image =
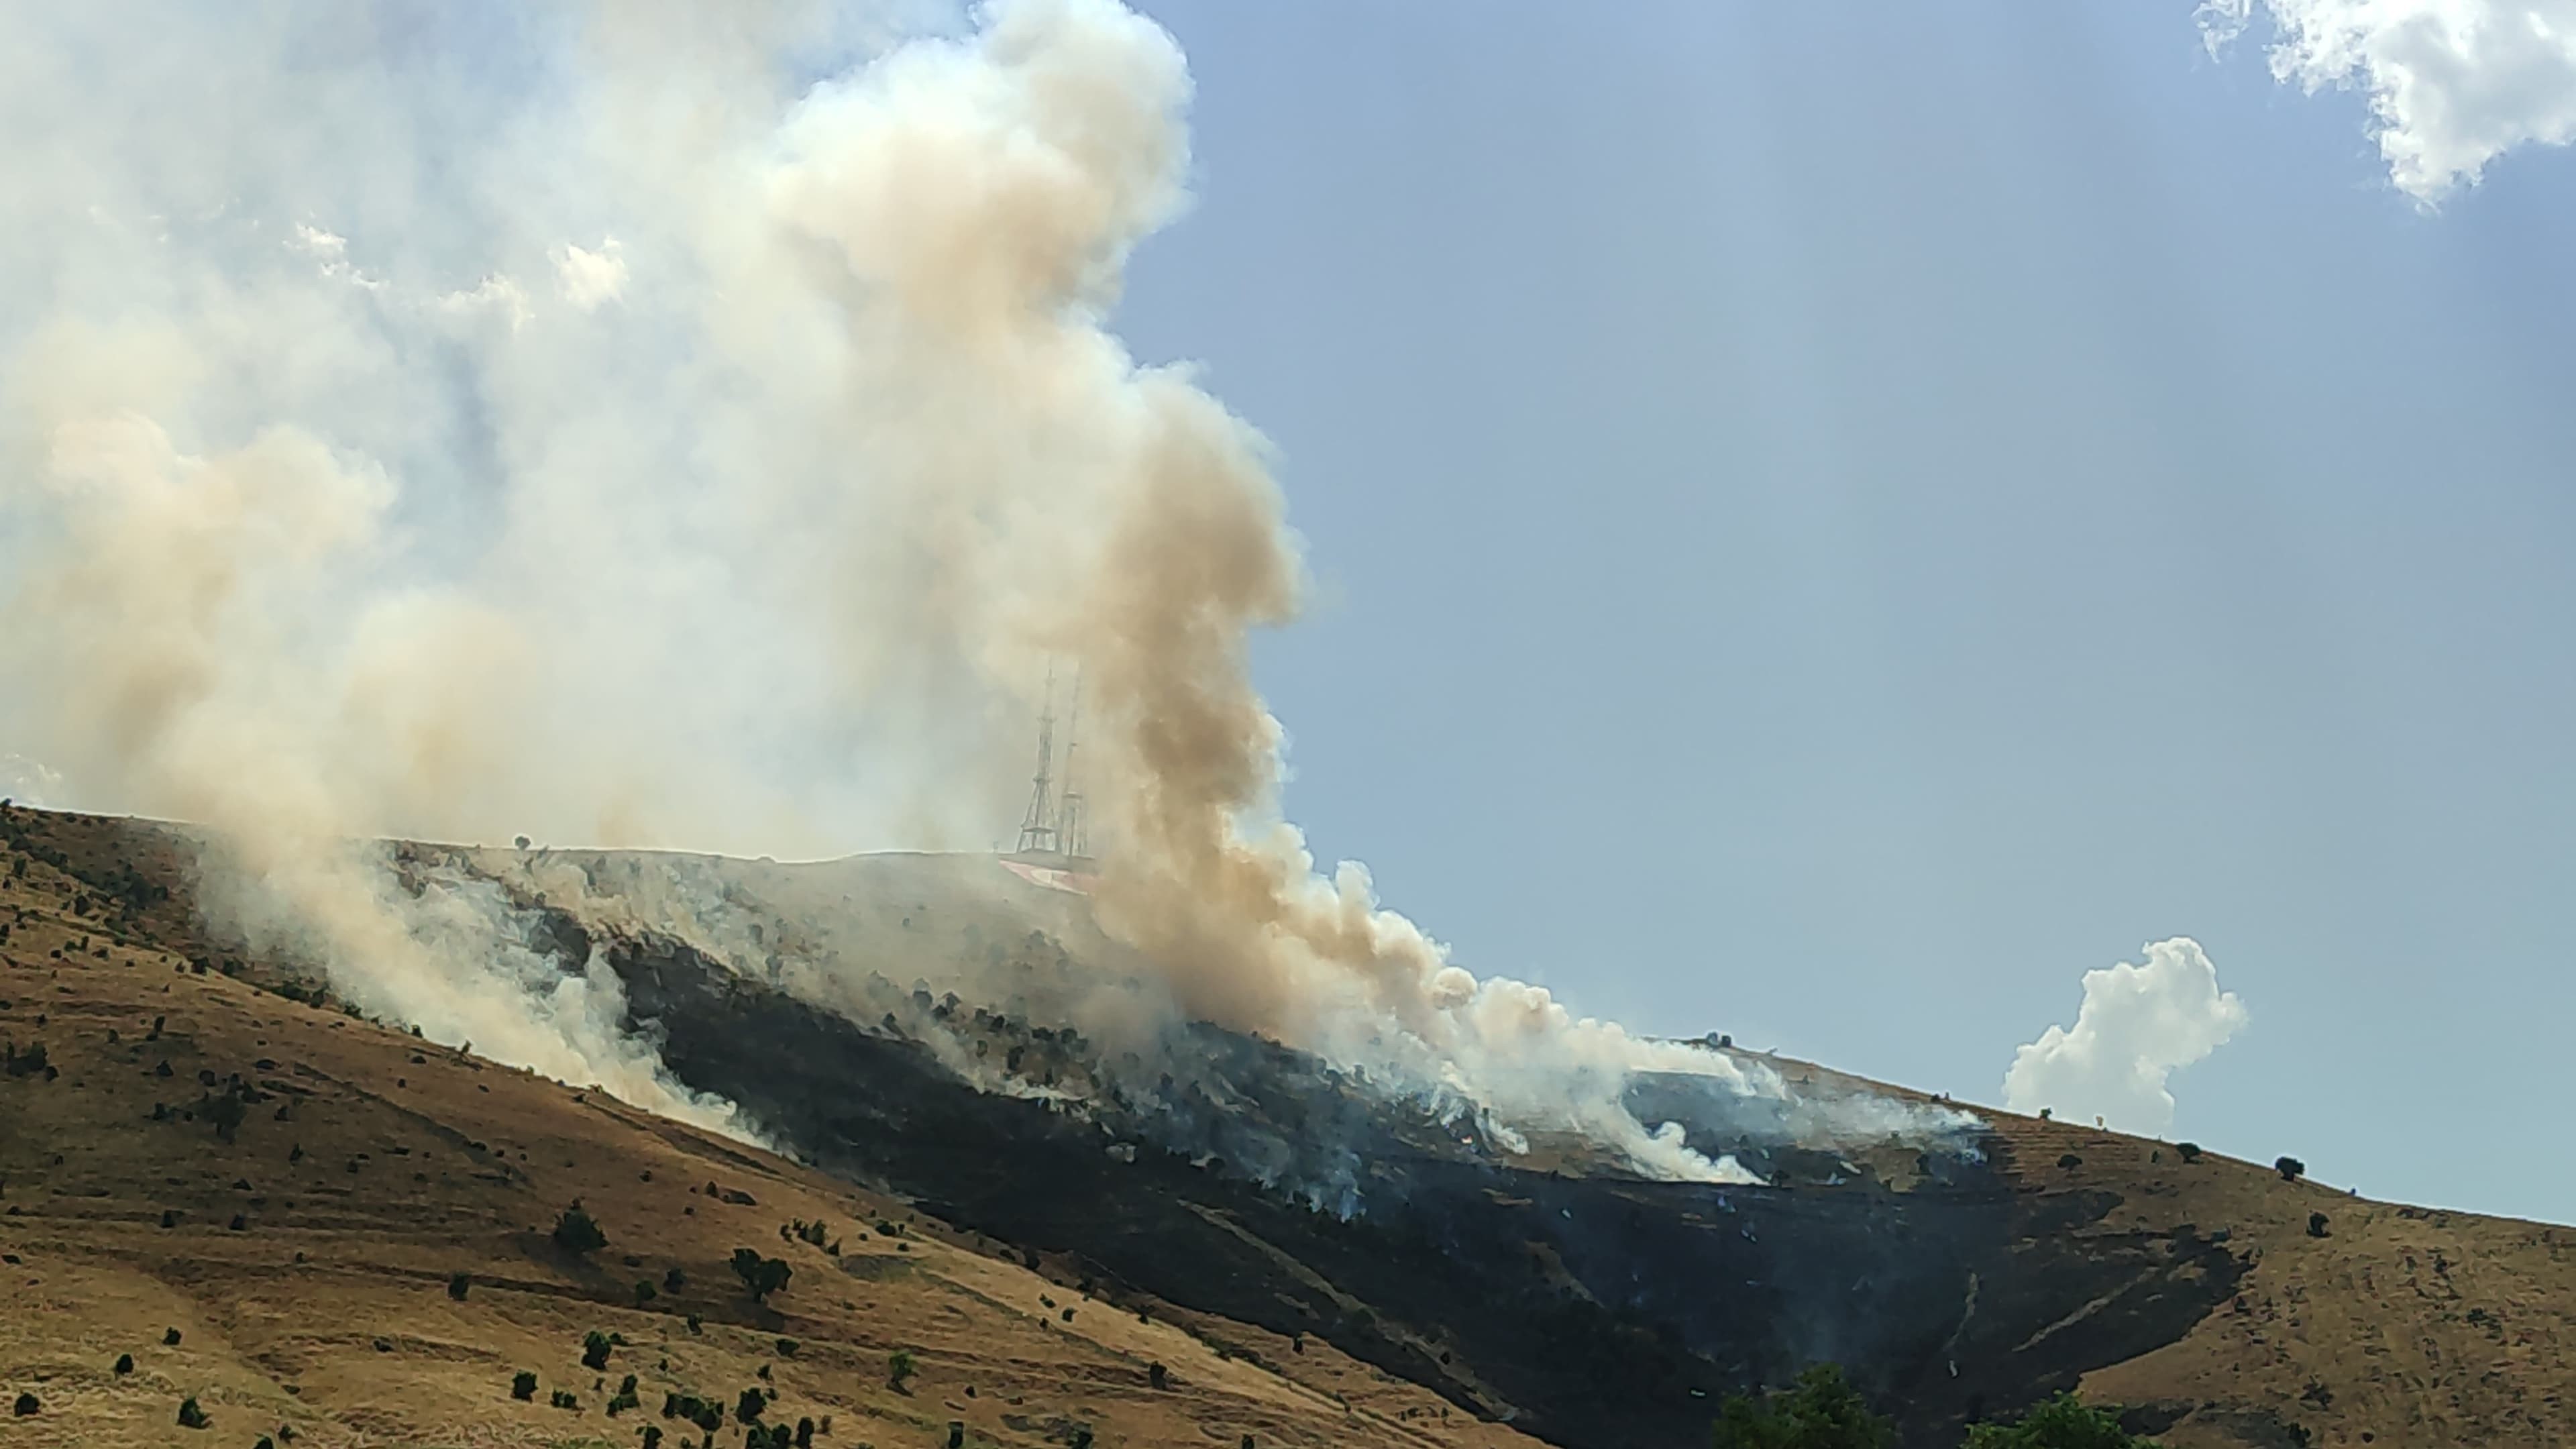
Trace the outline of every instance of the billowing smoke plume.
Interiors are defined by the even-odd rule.
[[[2144,965],[2123,963],[2084,974],[2082,1002],[2072,1031],[2052,1024],[2037,1041],[2019,1048],[2004,1081],[2005,1104],[2015,1112],[2034,1113],[2046,1107],[2071,1120],[2101,1116],[2114,1129],[2159,1137],[2171,1128],[2176,1104],[2167,1084],[2172,1072],[2202,1060],[2245,1026],[2250,1014],[2236,995],[2220,991],[2214,966],[2196,941],[2176,938],[2147,945]]]
[[[2565,146],[2576,139],[2576,0],[2203,0],[2198,13],[2211,54],[2219,54],[2250,26],[2258,10],[2270,16],[2275,34],[2267,55],[2274,78],[2313,93],[2328,87],[2359,90],[2368,97],[2375,138],[2396,187],[2429,206],[2463,183],[2476,184],[2490,161],[2521,145]]]
[[[389,871],[363,839],[538,840],[781,854],[984,845],[1015,805],[1010,783],[1046,661],[1077,665],[1085,682],[1085,774],[1107,856],[1102,923],[1154,964],[1179,1009],[1485,1102],[1502,1121],[1591,1132],[1658,1176],[1735,1175],[1619,1108],[1625,1074],[1647,1064],[1776,1094],[1722,1057],[1575,1020],[1538,987],[1472,978],[1408,921],[1379,909],[1358,866],[1322,878],[1276,807],[1280,733],[1248,679],[1247,635],[1295,614],[1302,572],[1259,436],[1175,368],[1139,366],[1106,328],[1127,256],[1184,203],[1190,77],[1169,36],[1110,0],[1015,0],[927,29],[795,2],[716,7],[622,1],[593,8],[277,6],[249,18],[178,5],[49,6],[24,16],[0,63],[1,204],[0,555],[10,587],[0,620],[0,738],[60,769],[69,801],[200,821],[219,834],[230,924],[323,962],[349,997],[437,1036],[718,1122],[727,1112],[665,1081],[604,969],[564,977],[510,944],[527,933],[498,895]]]

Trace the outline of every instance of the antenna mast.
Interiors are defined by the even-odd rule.
[[[1049,665],[1042,703],[1037,762],[1032,794],[1019,835],[1018,852],[1051,851],[1057,849],[1058,833],[1050,777],[1053,755],[1053,720],[1052,709],[1053,667]]]
[[[1081,699],[1082,675],[1078,666],[1067,717],[1067,741],[1064,759],[1063,784],[1057,834],[1059,849],[1068,857],[1085,857],[1088,853],[1087,828],[1084,797],[1076,773],[1079,711]]]

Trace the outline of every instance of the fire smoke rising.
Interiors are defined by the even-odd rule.
[[[0,133],[13,151],[0,256],[1,741],[59,774],[67,802],[202,821],[223,841],[220,903],[239,929],[310,953],[357,1002],[506,1058],[721,1124],[729,1111],[667,1080],[604,969],[566,978],[499,945],[521,934],[498,897],[397,885],[364,839],[545,840],[810,856],[890,846],[981,846],[1010,811],[1030,692],[1051,657],[1085,672],[1085,772],[1108,859],[1101,922],[1157,966],[1177,1009],[1459,1092],[1512,1121],[1589,1131],[1660,1177],[1736,1175],[1618,1108],[1624,1075],[1651,1064],[1777,1093],[1718,1056],[1575,1020],[1540,988],[1468,975],[1409,921],[1378,908],[1360,867],[1321,876],[1277,808],[1280,733],[1248,678],[1247,635],[1296,614],[1302,569],[1258,435],[1175,367],[1139,366],[1106,327],[1128,254],[1185,204],[1190,76],[1167,34],[1109,0],[1011,0],[959,18],[775,4],[270,8],[248,17],[153,3],[44,8],[21,16],[0,64]]]

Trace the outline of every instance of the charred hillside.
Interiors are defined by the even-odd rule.
[[[2543,1225],[2376,1204],[2254,1165],[2067,1124],[1990,1113],[1968,1152],[1798,1141],[1795,1123],[1705,1112],[1709,1078],[1641,1076],[1629,1088],[1636,1117],[1684,1122],[1695,1150],[1733,1152],[1765,1178],[1758,1187],[1645,1180],[1577,1141],[1497,1145],[1477,1119],[1260,1038],[1190,1023],[1122,1040],[1087,1009],[1134,971],[1067,895],[1035,889],[972,857],[875,858],[797,867],[670,857],[393,846],[386,865],[404,891],[477,891],[501,903],[508,948],[621,986],[625,1020],[682,1083],[737,1102],[803,1161],[1011,1266],[1045,1273],[1142,1334],[1185,1324],[1231,1368],[1331,1404],[1428,1390],[1462,1428],[1481,1418],[1575,1447],[1702,1443],[1718,1396],[1828,1359],[1843,1363],[1916,1444],[1949,1449],[1961,1424],[2069,1387],[2118,1404],[2175,1448],[2576,1442],[2576,1233]],[[96,1023],[65,1034],[73,966],[127,992],[129,953],[182,962],[181,991],[230,993],[389,1044],[378,1090],[398,1099],[422,1073],[407,1038],[353,1021],[315,961],[247,944],[208,923],[200,846],[166,826],[0,810],[0,841],[23,893],[59,881],[0,920],[0,949],[26,978],[6,1023],[13,1053],[48,1044],[75,1102]],[[9,1201],[47,1200],[50,1155],[120,1139],[100,1123],[21,1117]],[[588,1174],[579,1191],[625,1215],[639,1167]],[[1908,1095],[1795,1063],[1776,1063],[1803,1090]],[[452,1212],[441,1177],[389,1223]],[[40,1073],[0,1082],[32,1103],[54,1101]],[[470,1088],[453,1109],[461,1122],[487,1100]]]
[[[751,981],[669,941],[606,941],[639,1022],[657,1023],[669,1067],[689,1084],[739,1101],[819,1166],[917,1200],[948,1221],[1087,1264],[1100,1280],[1287,1336],[1311,1335],[1471,1409],[1573,1447],[1693,1442],[1723,1392],[1783,1379],[1819,1358],[1844,1362],[1909,1425],[1908,1443],[1953,1444],[1964,1421],[2074,1386],[2083,1373],[2171,1342],[2234,1292],[2243,1264],[2193,1227],[2145,1233],[2104,1228],[2110,1193],[2019,1189],[2005,1142],[1989,1164],[1903,1190],[1871,1181],[1787,1188],[1678,1184],[1514,1171],[1455,1159],[1352,1107],[1316,1103],[1337,1089],[1320,1066],[1273,1044],[1202,1028],[1211,1059],[1229,1062],[1242,1110],[1332,1114],[1336,1134],[1360,1129],[1360,1211],[1346,1219],[1245,1176],[1226,1161],[1153,1146],[1145,1124],[972,1089],[886,1023],[866,1027]]]

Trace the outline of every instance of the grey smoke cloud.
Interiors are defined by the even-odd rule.
[[[602,970],[558,981],[510,949],[506,906],[459,881],[396,884],[364,839],[541,840],[807,857],[879,847],[981,847],[1012,814],[1026,722],[1048,659],[1083,670],[1086,775],[1106,859],[1101,921],[1157,968],[1178,1008],[1486,1103],[1506,1130],[1579,1130],[1658,1177],[1738,1176],[1618,1106],[1624,1075],[1644,1065],[1780,1094],[1725,1057],[1576,1018],[1539,987],[1469,975],[1349,865],[1321,874],[1277,806],[1281,733],[1248,676],[1247,638],[1296,615],[1304,574],[1262,438],[1177,367],[1140,366],[1105,326],[1128,255],[1186,204],[1190,74],[1169,35],[1111,0],[1009,0],[964,19],[808,6],[276,7],[246,18],[139,2],[35,11],[0,62],[0,140],[31,163],[0,180],[0,555],[9,585],[0,608],[0,737],[53,764],[76,803],[202,821],[224,840],[233,923],[322,960],[352,999],[494,1054],[723,1125],[729,1113],[666,1080]]]

